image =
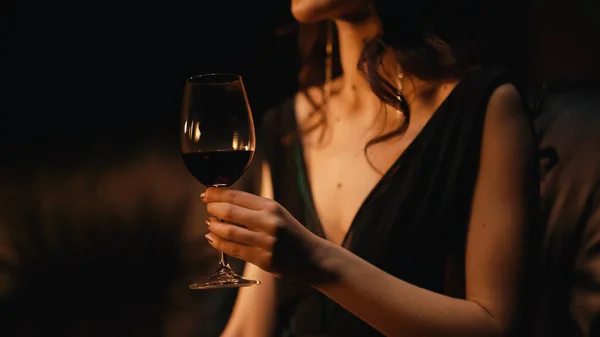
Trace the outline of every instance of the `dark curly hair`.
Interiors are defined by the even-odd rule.
[[[493,1],[469,0],[424,0],[407,2],[395,0],[373,0],[373,7],[382,24],[382,35],[365,42],[365,46],[358,67],[370,84],[373,91],[382,102],[401,109],[405,116],[405,122],[395,130],[376,137],[368,142],[365,148],[365,156],[369,147],[377,143],[403,134],[410,120],[410,110],[402,94],[381,72],[382,56],[391,49],[404,72],[421,79],[428,80],[460,79],[474,69],[491,65],[500,65],[518,70],[520,40],[519,34],[524,22],[524,14],[528,14],[530,7],[527,2],[510,3],[517,0]],[[300,90],[306,94],[306,88],[324,84],[324,64],[327,22],[310,24],[300,24],[298,37],[301,65],[299,79]],[[309,118],[319,115],[318,122],[303,130],[303,132],[310,132],[325,124],[327,120],[317,104],[313,102],[314,111]],[[333,77],[341,75],[338,53],[334,47],[333,64]]]

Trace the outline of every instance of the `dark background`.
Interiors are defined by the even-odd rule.
[[[179,157],[179,115],[185,78],[206,72],[235,72],[243,76],[257,125],[264,110],[296,91],[297,66],[294,31],[282,35],[279,31],[292,23],[288,1],[233,2],[229,1],[113,2],[16,1],[1,3],[0,35],[2,39],[0,141],[0,336],[43,336],[49,334],[67,336],[217,336],[225,322],[236,292],[221,290],[191,293],[186,285],[209,274],[217,264],[217,254],[204,241],[206,212],[197,198],[203,187],[189,176]],[[250,174],[237,187],[257,191]]]
[[[243,76],[257,124],[265,110],[295,92],[297,71],[296,42],[288,0],[270,1],[163,1],[159,2],[37,1],[3,1],[0,5],[1,70],[0,113],[0,314],[0,336],[40,336],[52,334],[67,336],[216,336],[226,319],[234,294],[226,291],[188,292],[186,285],[190,280],[207,274],[216,262],[216,253],[203,241],[205,213],[197,197],[202,187],[189,176],[182,164],[178,152],[179,111],[185,77],[207,72],[236,72]],[[535,0],[514,53],[521,55],[521,77],[532,86],[547,80],[600,76],[600,52],[596,44],[600,27],[600,2],[593,0]],[[250,175],[237,186],[256,192]],[[521,25],[507,16],[506,25]]]
[[[10,75],[8,98],[18,99],[5,112],[7,116],[27,125],[28,136],[16,128],[14,121],[4,124],[9,130],[13,142],[10,146],[16,151],[15,140],[25,147],[42,140],[59,143],[70,155],[79,154],[89,146],[110,142],[112,148],[127,147],[126,143],[141,143],[162,137],[170,141],[176,138],[182,87],[186,77],[205,72],[237,72],[244,77],[252,106],[257,116],[284,96],[292,94],[295,88],[296,66],[294,51],[295,43],[293,33],[285,36],[276,35],[277,29],[292,22],[287,1],[233,2],[228,1],[116,2],[26,2],[6,4],[7,45],[3,54],[9,58],[3,65]],[[42,147],[34,146],[39,155],[49,155],[49,143]]]

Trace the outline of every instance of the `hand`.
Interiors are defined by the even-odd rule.
[[[327,241],[315,235],[303,226],[275,201],[240,191],[224,188],[209,188],[202,195],[203,202],[207,204],[207,210],[213,216],[206,221],[210,232],[206,238],[212,246],[228,255],[241,259],[275,275],[308,282],[320,282],[329,277],[320,264],[328,246]]]

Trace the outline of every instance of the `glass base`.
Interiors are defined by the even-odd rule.
[[[256,280],[250,280],[243,277],[239,275],[232,270],[229,265],[221,265],[217,271],[209,278],[205,282],[199,283],[194,283],[188,286],[193,290],[206,289],[229,288],[235,288],[251,286],[260,284],[260,281]]]

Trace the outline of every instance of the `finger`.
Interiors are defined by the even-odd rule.
[[[271,214],[246,208],[233,204],[222,202],[210,202],[207,206],[208,213],[227,222],[238,224],[249,228],[256,231],[266,232],[272,234],[275,223],[276,216]]]
[[[229,256],[253,263],[256,259],[256,258],[261,256],[260,249],[255,247],[252,247],[229,241],[213,233],[208,233],[205,237],[211,246]]]
[[[209,187],[201,196],[204,203],[217,202],[224,202],[247,208],[254,210],[262,210],[266,199],[246,192],[227,188],[219,188]]]
[[[220,237],[233,242],[248,246],[261,248],[270,251],[273,249],[275,242],[275,238],[263,232],[254,231],[238,226],[220,221],[216,218],[212,217],[207,220],[207,225],[210,232],[215,234]]]

